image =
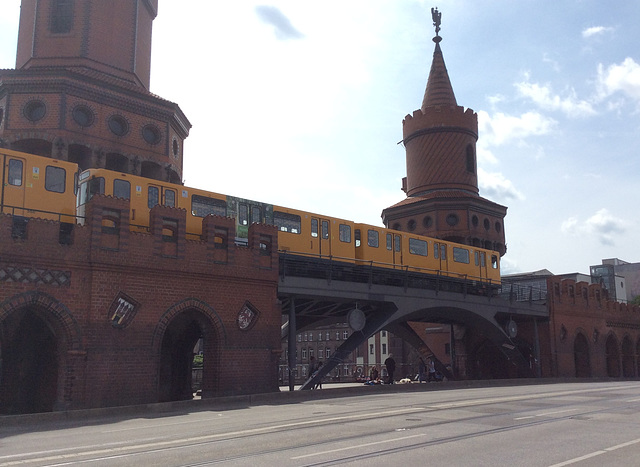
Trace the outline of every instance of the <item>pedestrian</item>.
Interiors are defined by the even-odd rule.
[[[373,366],[370,371],[370,375],[369,377],[370,381],[377,382],[379,378],[379,373],[377,369],[377,367]]]
[[[393,355],[390,353],[384,363],[386,367],[388,375],[388,384],[393,384],[394,381],[393,376],[395,369],[396,363],[394,359],[393,360]]]
[[[433,358],[431,358],[430,360],[429,358],[428,371],[428,375],[427,382],[431,382],[431,380],[437,381],[436,374],[435,364]]]
[[[313,376],[316,376],[319,372],[321,369],[323,365],[323,362],[319,361],[321,362],[318,362],[316,371],[314,372]],[[322,378],[320,378],[318,382],[316,384],[314,388],[315,389],[322,389]]]
[[[419,383],[420,383],[426,380],[426,365],[423,359],[421,357],[419,360],[419,370],[418,377]]]

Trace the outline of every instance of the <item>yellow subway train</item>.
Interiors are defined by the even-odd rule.
[[[278,247],[280,251],[321,259],[330,259],[352,264],[413,271],[441,275],[496,285],[500,284],[499,252],[454,243],[432,238],[289,208],[103,169],[89,169],[79,173],[76,164],[8,150],[0,150],[3,159],[1,212],[26,217],[39,217],[69,222],[82,221],[85,205],[96,193],[130,200],[130,229],[148,231],[150,209],[159,204],[184,209],[186,213],[186,230],[188,235],[196,236],[202,233],[202,219],[210,214],[236,219],[236,243],[247,242],[248,227],[254,223],[265,223],[278,227]]]

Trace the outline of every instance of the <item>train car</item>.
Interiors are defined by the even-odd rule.
[[[70,223],[75,223],[75,203],[77,188],[78,169],[76,164],[45,157],[0,148],[0,157],[2,161],[2,183],[0,197],[0,212],[13,215],[17,217],[36,217]]]
[[[330,217],[278,206],[273,206],[273,225],[277,226],[279,231],[278,238],[279,249],[284,251],[313,256],[320,258],[333,258],[339,260],[352,262],[355,257],[354,225],[352,221]]]

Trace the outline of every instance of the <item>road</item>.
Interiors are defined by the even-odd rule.
[[[257,405],[236,404],[236,408],[210,409],[197,404],[167,413],[112,414],[76,420],[27,418],[22,422],[0,427],[0,466],[64,465],[135,466],[193,466],[216,465],[251,466],[395,465],[552,466],[628,466],[640,463],[640,381],[608,381],[602,382],[547,384],[499,387],[447,388],[446,384],[434,384],[392,392],[364,386],[356,389],[359,395],[346,397],[336,390],[336,397],[328,397],[330,388],[294,401]]]

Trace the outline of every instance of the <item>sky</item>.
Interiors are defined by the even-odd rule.
[[[507,252],[502,261],[502,274],[548,270],[556,274],[586,272],[607,257],[640,263],[640,222],[637,193],[640,187],[640,33],[640,2],[634,0],[607,2],[592,0],[429,0],[307,0],[239,1],[229,2],[160,0],[153,31],[151,92],[178,104],[193,126],[184,148],[184,181],[185,185],[381,226],[381,211],[405,198],[400,181],[406,174],[405,150],[401,144],[403,118],[421,106],[434,49],[431,8],[437,6],[442,15],[441,47],[458,104],[478,113],[479,133],[477,148],[480,196],[508,207],[505,225]],[[0,68],[14,68],[20,0],[4,0],[0,24]]]

